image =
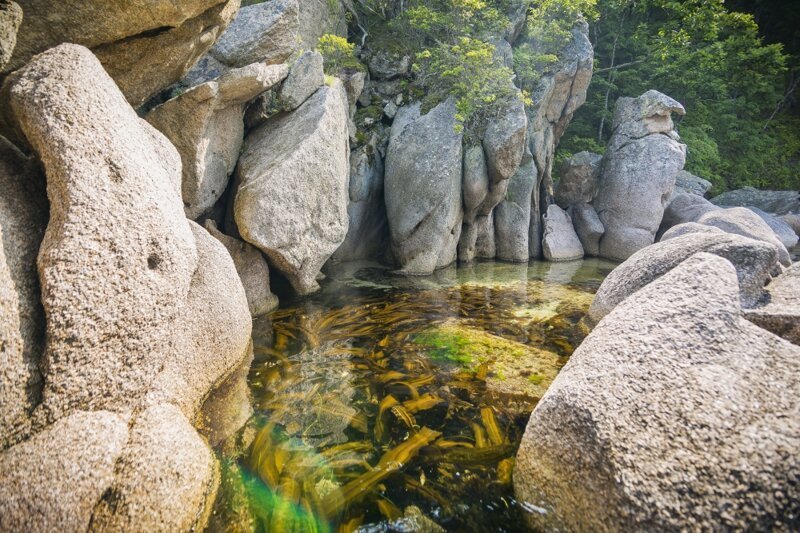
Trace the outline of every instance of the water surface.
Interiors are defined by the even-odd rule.
[[[375,264],[348,264],[331,269],[320,293],[305,299],[286,300],[278,311],[254,322],[254,359],[245,378],[220,416],[234,417],[253,413],[246,425],[235,435],[217,443],[224,475],[209,529],[235,531],[521,531],[523,514],[533,510],[514,500],[511,479],[514,457],[530,410],[588,331],[584,317],[596,289],[614,265],[595,259],[561,264],[537,262],[521,265],[492,262],[446,269],[424,278],[397,277]],[[247,410],[231,404],[246,403]]]

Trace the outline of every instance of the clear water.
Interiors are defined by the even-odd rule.
[[[237,381],[229,384],[209,426],[246,425],[232,436],[209,430],[223,466],[221,486],[209,526],[210,531],[515,531],[523,529],[525,505],[514,501],[511,477],[514,457],[530,410],[588,331],[583,318],[594,294],[613,264],[594,259],[560,264],[538,262],[522,265],[491,262],[443,270],[427,278],[398,278],[374,264],[349,264],[331,270],[321,292],[307,299],[286,300],[278,311],[254,323],[254,360]]]

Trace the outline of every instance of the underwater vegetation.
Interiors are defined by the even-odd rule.
[[[340,286],[277,311],[254,325],[255,359],[248,377],[255,415],[228,445],[222,447],[223,481],[209,529],[231,531],[403,531],[480,530],[511,531],[521,529],[521,507],[514,501],[511,483],[514,456],[531,409],[588,331],[582,320],[602,275],[594,268],[584,281],[566,283],[524,278],[502,283],[478,280],[446,286]]]

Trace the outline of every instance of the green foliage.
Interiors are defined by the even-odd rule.
[[[415,66],[419,81],[428,91],[425,101],[425,107],[430,107],[450,97],[455,99],[457,112],[456,116],[458,132],[463,131],[465,125],[476,126],[470,130],[479,129],[496,103],[507,100],[515,96],[518,92],[512,81],[514,73],[497,60],[494,45],[469,37],[460,37],[455,44],[438,46],[430,50],[424,50],[416,55],[418,61]]]
[[[334,34],[325,34],[318,40],[317,50],[322,54],[324,61],[324,69],[326,74],[334,76],[345,69],[363,70],[364,66],[359,62],[355,55],[355,45],[349,42],[344,38]]]
[[[558,62],[558,54],[571,40],[571,31],[576,20],[583,18],[591,21],[597,19],[596,0],[542,0],[534,4],[528,15],[526,31],[528,37],[514,50],[514,66],[522,85],[534,90],[541,77],[550,71]]]
[[[711,181],[714,193],[747,185],[776,188],[800,188],[800,152],[798,148],[800,133],[797,117],[782,112],[769,120],[785,92],[788,58],[779,44],[764,44],[752,15],[730,12],[722,0],[599,0],[597,6],[600,16],[591,31],[596,57],[596,72],[589,90],[587,102],[576,114],[560,148],[565,154],[591,148],[591,144],[603,146],[610,136],[614,102],[621,96],[636,96],[652,88],[678,99],[687,108],[687,115],[678,122],[678,130],[688,147],[686,169]]]

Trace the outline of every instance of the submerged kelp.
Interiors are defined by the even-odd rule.
[[[210,529],[273,531],[404,531],[408,527],[455,530],[514,530],[521,527],[520,506],[515,503],[510,485],[513,459],[528,413],[587,331],[581,320],[603,275],[601,262],[588,262],[562,266],[484,264],[472,269],[455,269],[422,279],[395,278],[374,267],[332,273],[322,293],[289,306],[256,323],[254,330],[255,360],[248,376],[255,415],[223,453],[223,483]]]

